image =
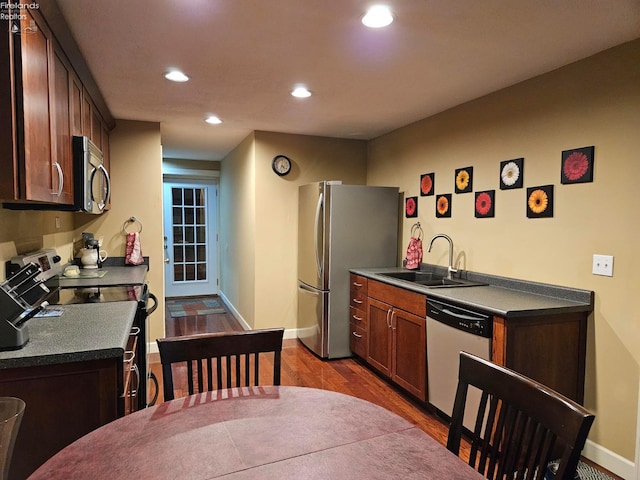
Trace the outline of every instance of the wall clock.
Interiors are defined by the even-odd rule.
[[[275,173],[280,176],[284,176],[288,174],[291,170],[292,165],[290,160],[287,156],[283,155],[278,155],[273,158],[272,164],[272,168]]]

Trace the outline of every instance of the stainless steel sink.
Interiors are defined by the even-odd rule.
[[[445,276],[435,274],[430,272],[412,271],[402,271],[400,272],[381,273],[380,275],[421,285],[429,288],[446,287],[466,287],[483,285],[485,284],[462,279],[450,279]]]

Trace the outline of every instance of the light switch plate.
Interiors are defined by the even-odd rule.
[[[605,255],[593,254],[593,260],[592,273],[595,275],[609,276],[613,276],[613,262],[614,258],[610,255]]]

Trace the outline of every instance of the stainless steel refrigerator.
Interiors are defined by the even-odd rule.
[[[351,356],[349,345],[349,269],[354,268],[395,266],[397,262],[397,252],[399,209],[399,189],[395,187],[380,187],[356,185],[343,185],[335,180],[299,186],[298,249],[298,339],[321,358],[339,358]]]

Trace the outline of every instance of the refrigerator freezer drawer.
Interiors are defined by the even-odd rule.
[[[312,351],[322,358],[328,358],[328,353],[328,314],[329,292],[316,289],[309,286],[301,282],[298,282],[298,338]]]

